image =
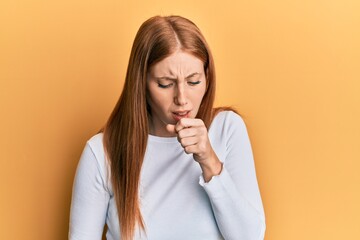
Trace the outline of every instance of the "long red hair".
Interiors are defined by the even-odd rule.
[[[169,16],[165,17],[155,16],[144,22],[138,31],[132,47],[125,82],[122,93],[104,128],[103,144],[110,167],[110,177],[117,206],[121,237],[126,240],[134,238],[136,224],[144,230],[144,222],[141,215],[138,191],[139,187],[141,169],[146,149],[149,131],[149,117],[151,113],[146,100],[146,88],[147,74],[150,67],[173,53],[178,49],[191,54],[203,61],[207,80],[207,89],[196,117],[203,120],[208,128],[216,111],[213,108],[215,93],[215,72],[213,58],[207,43],[197,26],[188,19],[178,16]]]

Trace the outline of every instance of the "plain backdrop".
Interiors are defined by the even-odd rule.
[[[151,16],[175,14],[190,18],[198,25],[209,42],[215,58],[218,82],[216,105],[230,105],[237,108],[246,122],[253,148],[258,178],[265,209],[267,226],[266,240],[341,239],[360,239],[360,0],[319,0],[227,1],[186,0],[180,1],[151,0],[122,1],[118,0],[91,1],[79,0],[0,0],[0,122],[1,126],[0,149],[0,239],[58,240],[67,239],[69,213],[73,180],[77,164],[86,141],[104,125],[121,92],[132,42],[141,23]]]

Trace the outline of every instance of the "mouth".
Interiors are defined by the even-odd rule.
[[[183,118],[189,118],[190,114],[190,111],[178,111],[176,112],[172,112],[173,118],[177,121],[178,121]]]

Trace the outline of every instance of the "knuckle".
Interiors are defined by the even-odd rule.
[[[185,126],[185,122],[184,118],[182,118],[179,120],[179,124],[182,126]]]
[[[207,130],[205,126],[202,126],[200,129],[200,130],[202,134],[206,134],[207,132]]]
[[[202,127],[205,127],[205,125],[202,119],[197,119],[197,124]]]
[[[184,139],[180,139],[180,142],[182,146],[186,146],[186,140]]]

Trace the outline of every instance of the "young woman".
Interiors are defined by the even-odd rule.
[[[73,240],[83,240],[101,239],[105,223],[107,227],[106,237],[111,240],[146,239],[156,240],[193,239],[197,240],[228,239],[263,239],[265,230],[265,217],[256,177],[251,147],[245,125],[240,116],[226,108],[213,109],[215,91],[215,74],[213,58],[204,37],[194,23],[187,19],[177,16],[162,17],[158,16],[149,19],[143,23],[138,32],[133,44],[123,91],[112,113],[103,130],[87,142],[79,163],[74,183],[71,211],[69,237]]]

